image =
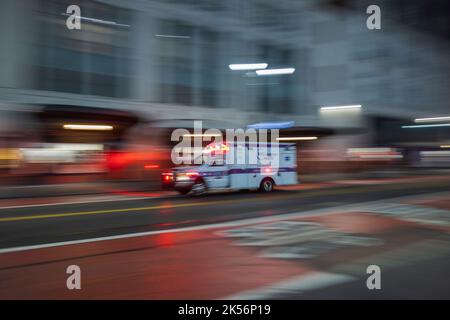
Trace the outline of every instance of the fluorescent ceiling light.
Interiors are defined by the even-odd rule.
[[[251,63],[249,64],[230,64],[229,67],[232,70],[254,70],[263,69],[267,68],[268,64],[266,63]]]
[[[312,140],[316,140],[319,138],[315,136],[307,136],[305,137],[281,137],[277,138],[277,141],[299,141]]]
[[[443,117],[439,117],[425,118],[421,118],[415,119],[415,122],[419,123],[422,122],[431,122],[444,121],[448,121],[450,120],[450,116],[445,116]]]
[[[107,125],[97,125],[77,124],[64,124],[63,127],[64,129],[69,130],[89,130],[104,131],[108,131],[113,130],[113,126]]]
[[[295,68],[283,68],[279,69],[275,69],[257,70],[256,73],[259,76],[278,75],[291,74],[292,74],[295,72]]]
[[[440,148],[450,148],[450,145],[441,145]]]
[[[404,128],[421,128],[438,127],[443,127],[450,126],[450,124],[429,124],[427,125],[406,125],[401,127]]]
[[[221,134],[184,134],[183,137],[209,137],[222,136]]]
[[[360,109],[363,107],[360,105],[348,105],[346,106],[331,106],[321,107],[320,110],[323,111],[327,111],[332,110],[330,111],[337,110],[353,110]]]

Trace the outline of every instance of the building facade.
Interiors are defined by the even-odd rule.
[[[2,49],[0,53],[0,102],[80,105],[138,110],[156,117],[228,118],[242,123],[270,119],[295,119],[299,125],[313,125],[321,123],[319,107],[333,105],[361,104],[368,114],[407,117],[445,113],[449,99],[449,83],[448,42],[434,40],[432,35],[413,29],[395,19],[399,9],[386,1],[380,1],[382,30],[369,30],[366,26],[368,1],[343,1],[341,6],[332,1],[292,0],[270,1],[266,0],[226,1],[200,0],[4,0],[0,16]],[[229,63],[268,63],[269,68],[296,68],[292,75],[257,77],[252,73],[229,70]],[[81,8],[81,30],[70,30],[66,27],[67,7],[73,3]],[[416,14],[412,4],[405,16]]]

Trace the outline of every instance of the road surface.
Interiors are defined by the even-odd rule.
[[[450,176],[433,176],[396,179],[360,180],[309,184],[283,188],[269,195],[252,192],[237,192],[209,195],[195,198],[162,193],[149,196],[124,193],[105,198],[99,197],[83,198],[72,201],[31,204],[9,203],[0,210],[0,298],[5,299],[83,299],[87,298],[118,299],[235,299],[370,298],[450,298],[449,282]],[[382,271],[382,290],[368,290],[366,284],[366,267],[372,264],[379,265]],[[82,272],[82,290],[67,290],[68,265],[78,265]]]

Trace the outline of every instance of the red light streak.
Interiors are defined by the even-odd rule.
[[[145,165],[144,168],[147,169],[152,169],[159,168],[159,165]]]

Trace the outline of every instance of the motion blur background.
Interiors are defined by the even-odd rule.
[[[294,121],[294,126],[281,132],[284,137],[316,137],[318,139],[298,142],[299,175],[353,172],[383,168],[421,168],[450,167],[450,118],[414,121],[418,118],[450,116],[449,1],[432,1],[280,0],[110,0],[88,1],[66,0],[1,0],[0,16],[0,185],[33,185],[87,181],[143,181],[146,187],[157,187],[160,172],[170,167],[170,133],[175,128],[191,128],[194,119],[203,120],[204,128],[243,128],[252,123],[270,121]],[[229,64],[267,63],[270,68],[296,68],[293,74],[258,76],[253,72],[230,70]],[[81,7],[81,30],[68,30],[66,8],[73,3]],[[381,30],[368,30],[366,9],[371,3],[381,7]],[[330,110],[321,107],[358,105],[362,107]],[[80,131],[75,125],[102,126]]]

